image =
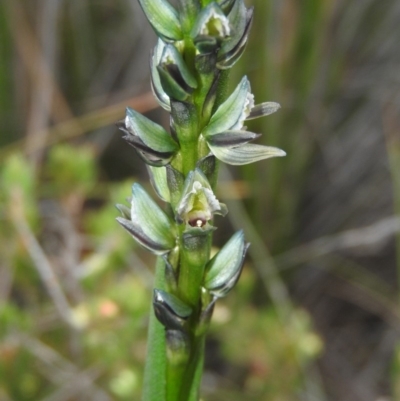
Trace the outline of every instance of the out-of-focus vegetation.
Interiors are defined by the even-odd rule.
[[[230,223],[216,232],[217,244],[228,238],[234,227],[244,227],[247,240],[251,241],[250,256],[237,289],[217,305],[207,348],[204,401],[245,400],[287,401],[294,400],[374,401],[399,399],[400,275],[400,120],[399,83],[400,3],[395,0],[315,0],[295,1],[253,0],[256,10],[251,40],[231,82],[246,73],[250,77],[257,101],[279,101],[282,111],[251,127],[254,132],[263,132],[262,142],[287,150],[288,157],[233,170],[221,169],[221,196],[228,203]],[[111,400],[140,399],[153,263],[116,224],[114,204],[129,197],[131,182],[148,182],[135,154],[122,143],[113,123],[123,117],[125,105],[150,114],[161,123],[168,123],[149,93],[148,55],[156,39],[135,0],[30,0],[4,0],[0,7],[0,400],[26,401]]]

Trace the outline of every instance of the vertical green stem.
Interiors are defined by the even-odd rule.
[[[151,308],[150,312],[148,333],[147,354],[144,375],[144,380],[142,397],[142,401],[166,401],[166,374],[165,329],[162,324],[158,321],[154,313],[153,302],[151,302]],[[155,278],[154,287],[160,289],[164,289],[165,285],[165,277],[164,264],[163,260],[159,257],[156,263]]]

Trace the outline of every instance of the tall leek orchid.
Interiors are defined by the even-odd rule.
[[[130,205],[116,205],[123,216],[116,218],[122,227],[143,247],[157,256],[154,293],[150,318],[147,356],[142,401],[198,401],[203,361],[204,341],[215,303],[230,292],[240,277],[248,245],[241,230],[235,233],[227,243],[211,258],[211,248],[215,214],[225,216],[229,211],[216,195],[218,166],[219,162],[235,165],[242,165],[273,157],[285,156],[285,152],[277,148],[250,143],[261,135],[246,130],[245,121],[275,113],[281,106],[273,101],[255,105],[248,78],[244,76],[229,97],[224,95],[227,74],[244,52],[253,18],[253,9],[246,7],[243,0],[178,0],[176,9],[168,0],[137,0],[159,39],[150,57],[151,85],[155,98],[163,109],[170,113],[170,125],[167,129],[130,108],[126,108],[126,118],[118,123],[126,141],[146,164],[154,191],[166,207],[161,208],[139,184],[133,184]]]

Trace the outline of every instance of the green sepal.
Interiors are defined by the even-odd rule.
[[[156,167],[164,166],[170,162],[174,156],[175,152],[159,152],[154,150],[149,147],[137,136],[129,132],[124,126],[119,128],[126,133],[122,138],[131,146],[135,149],[141,159],[147,164]]]
[[[167,329],[178,330],[184,330],[185,323],[192,313],[193,312],[192,308],[175,296],[165,291],[157,289],[154,289],[153,298],[153,304],[155,312],[157,318]]]
[[[204,286],[210,293],[219,298],[225,296],[235,285],[240,275],[248,245],[245,244],[243,231],[241,229],[231,237],[231,238],[224,246],[210,261],[207,265],[204,282]]]
[[[247,116],[246,121],[249,120],[255,119],[261,117],[267,116],[274,113],[280,109],[281,107],[279,103],[273,102],[265,102],[254,106],[251,110],[249,115]]]
[[[237,0],[217,0],[217,2],[218,4],[225,14],[229,14],[230,11]]]
[[[164,255],[170,252],[171,248],[163,243],[157,242],[147,236],[143,231],[140,226],[139,226],[128,219],[120,217],[116,218],[116,219],[121,226],[141,245],[148,250],[154,254],[159,255]]]
[[[250,107],[246,116],[246,107],[251,106],[249,103],[250,87],[250,83],[245,75],[234,91],[225,102],[221,104],[211,118],[209,123],[203,131],[203,134],[206,138],[212,135],[217,134],[232,129],[238,125],[250,113],[251,107]]]
[[[167,0],[138,0],[147,18],[158,36],[162,37],[165,41],[177,41],[183,38],[181,26],[178,13]]]
[[[160,62],[161,65],[175,65],[180,74],[183,80],[189,87],[193,89],[197,88],[197,81],[190,71],[185,62],[181,54],[176,47],[170,44],[167,44],[164,49]]]
[[[187,87],[183,88],[171,74],[160,66],[157,66],[157,71],[159,75],[161,84],[163,89],[168,96],[173,99],[180,101],[185,101],[190,95],[193,91]]]
[[[132,187],[131,219],[134,224],[141,228],[146,236],[147,236],[155,242],[163,245],[167,248],[172,249],[175,245],[175,228],[173,223],[165,213],[153,200],[141,186],[140,184],[136,183]]]
[[[116,204],[115,206],[121,214],[123,218],[130,220],[131,211],[130,208],[125,205],[121,204]]]
[[[149,173],[151,183],[155,191],[160,198],[164,201],[170,203],[170,192],[167,181],[167,172],[166,167],[158,167],[146,166]]]
[[[213,110],[218,93],[218,90],[220,81],[220,77],[221,71],[217,70],[216,71],[212,79],[212,81],[204,101],[202,112],[203,117],[208,118],[206,117],[210,118]]]
[[[222,43],[220,50],[219,49],[217,60],[218,60],[217,67],[223,69],[231,68],[235,62],[239,59],[245,48],[253,17],[253,8],[246,9],[243,0],[237,0],[234,5],[228,17],[230,24],[235,27],[231,38]]]
[[[286,155],[286,152],[278,148],[260,145],[252,144],[245,144],[237,147],[225,147],[215,146],[209,145],[211,151],[218,159],[227,164],[234,165],[245,165],[262,160],[274,157],[282,157]]]
[[[226,147],[233,147],[242,145],[251,141],[259,137],[261,135],[248,131],[228,131],[224,132],[207,137],[207,141],[211,146]]]
[[[154,95],[156,99],[162,108],[169,112],[171,108],[170,105],[170,98],[165,92],[161,84],[159,73],[157,67],[161,59],[166,44],[159,38],[150,60],[150,67],[151,87]]]
[[[136,135],[150,148],[158,152],[173,152],[178,150],[179,148],[178,144],[174,141],[168,132],[162,127],[141,114],[132,109],[127,106],[126,113],[125,124],[126,128],[132,135]]]
[[[183,101],[190,95],[197,86],[197,81],[188,68],[180,53],[173,45],[168,44],[163,48],[163,53],[157,68],[162,88],[169,97],[176,100]]]

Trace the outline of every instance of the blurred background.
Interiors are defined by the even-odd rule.
[[[216,306],[208,343],[203,389],[203,401],[326,401],[400,401],[400,48],[400,2],[395,0],[248,0],[257,8],[247,51],[231,75],[232,88],[245,73],[250,77],[257,102],[278,101],[283,108],[276,114],[248,125],[251,130],[264,133],[260,142],[285,149],[288,157],[261,162],[250,166],[221,170],[219,198],[228,204],[229,215],[217,221],[216,246],[220,246],[241,226],[251,244],[244,272],[236,289]],[[4,0],[0,2],[0,401],[140,400],[154,257],[142,251],[114,220],[118,214],[113,205],[129,196],[132,182],[140,182],[150,189],[146,169],[133,150],[127,147],[113,123],[123,117],[127,105],[168,126],[168,116],[154,101],[150,91],[148,60],[156,39],[136,0]]]

